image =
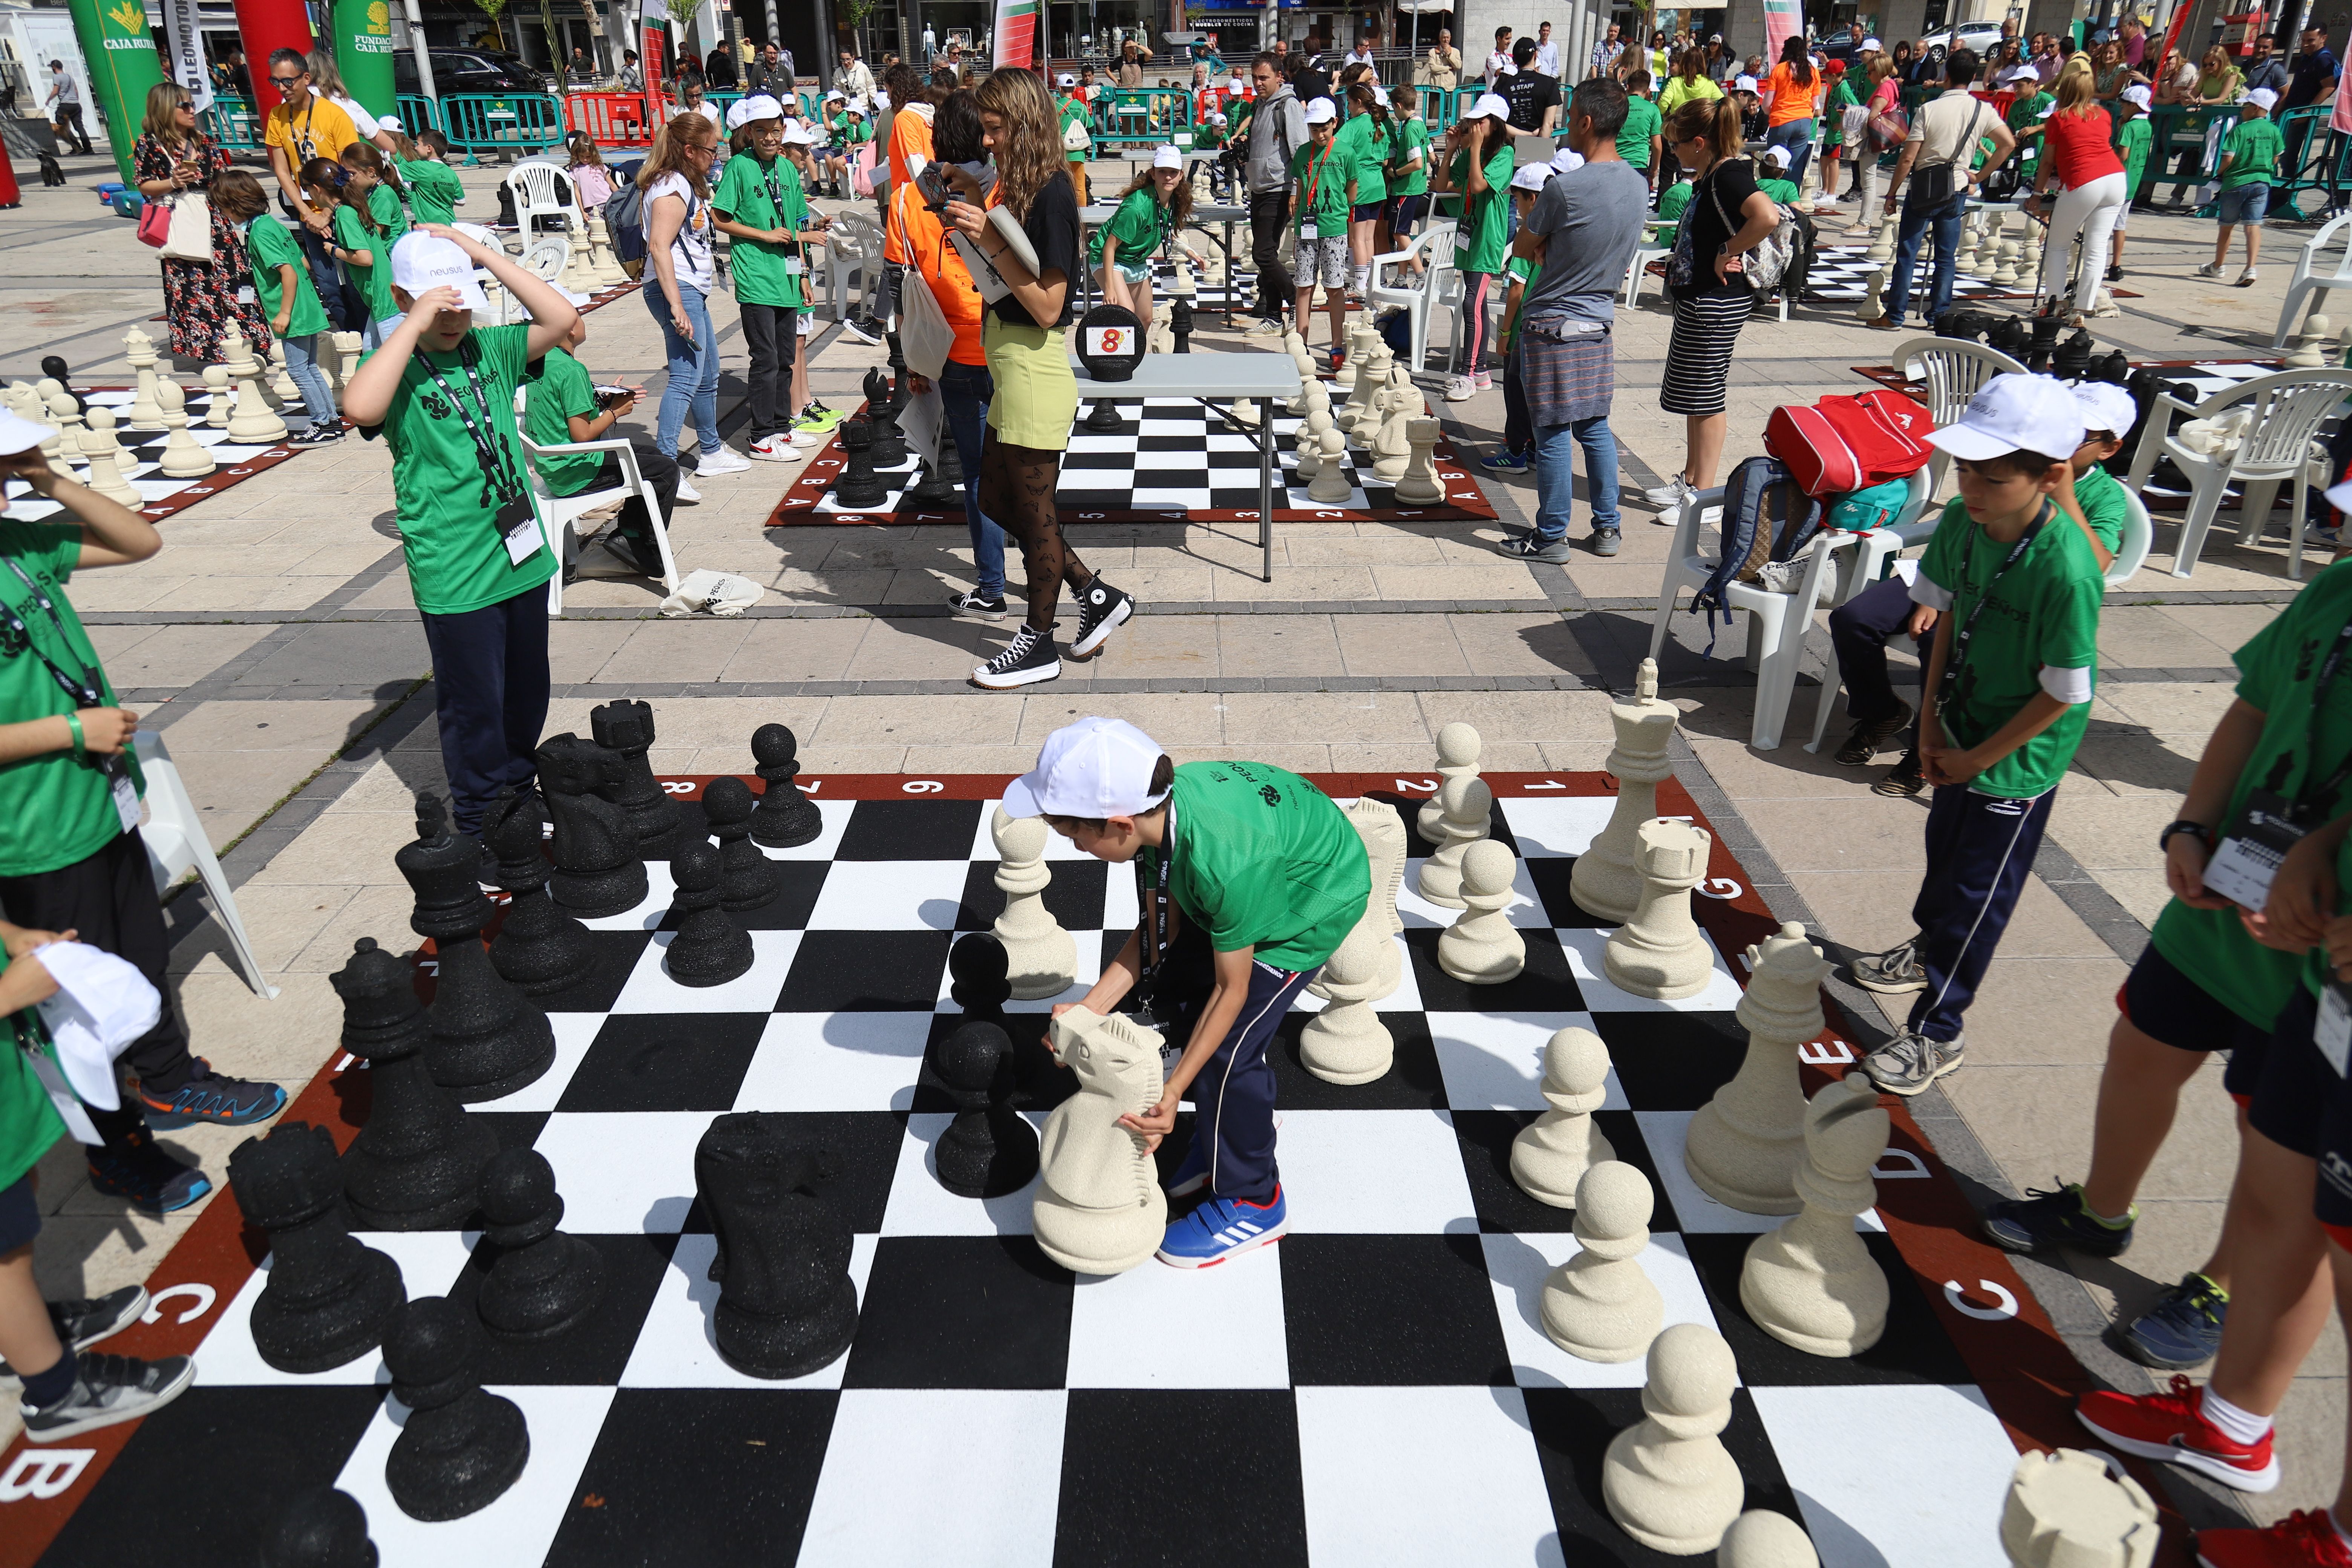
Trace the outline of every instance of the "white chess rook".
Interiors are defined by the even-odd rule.
[[[1611,705],[1616,742],[1605,763],[1606,770],[1618,780],[1618,794],[1607,824],[1572,864],[1570,895],[1580,908],[1604,920],[1622,923],[1632,917],[1639,902],[1643,878],[1633,860],[1639,826],[1657,816],[1656,786],[1672,773],[1669,744],[1679,721],[1679,710],[1658,699],[1658,672],[1654,660],[1641,661],[1632,698]]]
[[[1541,1293],[1540,1320],[1546,1333],[1557,1345],[1580,1359],[1603,1363],[1623,1363],[1642,1355],[1657,1337],[1664,1317],[1664,1300],[1639,1260],[1648,1245],[1654,1197],[1648,1180],[1636,1166],[1610,1160],[1591,1167],[1577,1184],[1573,1230],[1580,1250],[1549,1274]]]
[[[1371,920],[1360,921],[1326,963],[1315,987],[1328,998],[1326,1006],[1304,1025],[1299,1040],[1300,1062],[1318,1078],[1335,1084],[1357,1085],[1384,1077],[1393,1062],[1393,1041],[1372,1005],[1379,994],[1381,954],[1394,952],[1393,940]]]
[[[2000,1532],[2000,1543],[2014,1568],[2152,1568],[2161,1541],[2158,1510],[2148,1493],[2133,1479],[2114,1475],[2103,1455],[2072,1448],[2021,1455],[2004,1506]]]
[[[1875,1203],[1875,1186],[1871,1172],[1886,1149],[1890,1120],[1867,1076],[1858,1070],[1820,1090],[1809,1107],[1805,1123],[1806,1160],[1795,1184],[1804,1206],[1797,1215],[1751,1243],[1741,1275],[1740,1300],[1754,1322],[1782,1342],[1813,1355],[1842,1358],[1866,1352],[1885,1334],[1890,1291],[1884,1273],[1853,1227],[1854,1218]]]
[[[1489,837],[1491,831],[1492,794],[1483,780],[1473,773],[1448,780],[1439,792],[1440,828],[1445,840],[1423,864],[1417,885],[1420,895],[1428,902],[1454,910],[1466,907],[1461,895],[1462,862],[1470,846]]]
[[[1041,817],[1012,818],[998,805],[992,819],[992,832],[1000,859],[994,883],[1007,901],[992,930],[1005,948],[1013,997],[1034,1001],[1059,994],[1076,983],[1076,952],[1075,941],[1045,905],[1043,895],[1052,878],[1044,858],[1049,828]]]
[[[1438,785],[1431,799],[1422,805],[1415,822],[1422,836],[1434,843],[1442,842],[1440,795],[1445,783],[1457,777],[1475,776],[1478,771],[1478,759],[1484,743],[1478,731],[1466,722],[1454,721],[1442,726],[1436,737]]]
[[[1435,953],[1442,971],[1455,979],[1470,984],[1499,984],[1515,978],[1526,968],[1526,940],[1511,923],[1507,911],[1516,900],[1513,885],[1518,861],[1507,846],[1490,837],[1470,842],[1462,857],[1459,889],[1464,911],[1440,936]]]
[[[1122,1015],[1105,1016],[1076,1005],[1051,1020],[1047,1038],[1057,1060],[1075,1072],[1080,1089],[1051,1113],[1041,1140],[1041,1176],[1033,1204],[1033,1227],[1040,1248],[1056,1263],[1082,1274],[1117,1275],[1150,1258],[1163,1240],[1167,1204],[1143,1136],[1118,1122],[1119,1116],[1150,1110],[1162,1093],[1161,1037]]]
[[[1642,1403],[1645,1417],[1613,1438],[1601,1466],[1603,1500],[1612,1518],[1639,1543],[1667,1554],[1691,1556],[1715,1549],[1742,1510],[1744,1479],[1717,1436],[1728,1422],[1738,1373],[1731,1349],[1717,1331],[1700,1324],[1676,1324],[1659,1333],[1650,1346]]]
[[[1825,1027],[1819,987],[1831,968],[1806,939],[1802,926],[1790,921],[1744,955],[1751,977],[1735,1015],[1748,1033],[1748,1046],[1739,1071],[1693,1118],[1685,1140],[1685,1165],[1693,1181],[1711,1198],[1743,1212],[1765,1215],[1793,1215],[1802,1206],[1795,1183],[1804,1161],[1806,1106],[1800,1082],[1800,1049]]]
[[[167,477],[176,479],[196,479],[214,472],[217,467],[205,447],[189,434],[184,389],[174,381],[165,380],[159,389],[159,398],[169,435],[160,458],[160,470]]]
[[[1687,997],[1704,991],[1712,974],[1712,951],[1696,923],[1690,905],[1691,890],[1705,875],[1712,836],[1691,825],[1662,818],[1643,824],[1637,831],[1638,858],[1643,876],[1643,893],[1633,916],[1609,935],[1604,949],[1604,975],[1610,984],[1631,994],[1664,1001]]]
[[[1361,839],[1367,854],[1370,888],[1365,912],[1357,925],[1370,930],[1375,939],[1372,1001],[1393,994],[1402,979],[1403,959],[1393,937],[1404,929],[1397,909],[1408,847],[1406,832],[1397,812],[1384,803],[1369,797],[1356,800],[1340,808]],[[1328,1000],[1334,993],[1327,987],[1328,974],[1308,985],[1310,993]]]
[[[1521,1189],[1538,1201],[1556,1208],[1577,1207],[1577,1186],[1589,1168],[1616,1159],[1615,1151],[1591,1114],[1604,1105],[1610,1060],[1604,1042],[1590,1029],[1569,1026],[1555,1032],[1548,1044],[1541,1092],[1549,1109],[1515,1137],[1510,1160],[1511,1174]]]

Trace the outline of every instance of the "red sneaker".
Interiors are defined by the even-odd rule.
[[[2352,1552],[2347,1552],[2326,1510],[2298,1510],[2268,1529],[2236,1529],[2199,1531],[2196,1540],[2201,1568],[2352,1568]]]
[[[2252,1446],[2236,1443],[2201,1415],[2201,1391],[2185,1375],[2173,1376],[2169,1392],[2137,1397],[2104,1391],[2083,1395],[2077,1405],[2077,1420],[2093,1433],[2123,1454],[2187,1466],[2240,1491],[2266,1492],[2278,1486],[2282,1470],[2273,1455],[2272,1432]]]

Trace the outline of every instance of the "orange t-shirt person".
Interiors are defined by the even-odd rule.
[[[897,191],[908,186],[934,155],[931,121],[933,105],[921,104],[904,107],[892,117],[887,150],[887,164],[895,204]],[[903,266],[909,262],[893,223],[885,235],[885,260]]]
[[[948,357],[957,363],[983,367],[987,362],[981,340],[984,302],[959,251],[946,237],[941,216],[927,208],[921,190],[911,182],[893,187],[886,245],[895,245],[912,269],[905,287],[929,286],[956,339]]]
[[[1765,86],[1769,97],[1768,126],[1773,129],[1791,121],[1818,118],[1827,85],[1823,73],[1817,68],[1811,68],[1811,82],[1805,84],[1796,81],[1793,65],[1784,61],[1772,69]]]

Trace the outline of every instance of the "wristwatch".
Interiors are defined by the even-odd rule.
[[[2169,839],[2177,834],[2187,833],[2194,835],[2210,845],[2212,839],[2212,830],[2207,825],[2185,818],[2173,821],[2161,830],[2158,837],[2159,853],[2167,852]]]

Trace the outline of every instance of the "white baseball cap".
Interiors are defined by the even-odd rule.
[[[1764,155],[1766,163],[1786,169],[1790,161],[1790,153],[1785,145],[1774,145],[1768,148]]]
[[[377,118],[377,124],[382,128],[398,133],[405,134],[404,126],[397,117],[381,116]]]
[[[815,145],[815,138],[807,128],[796,121],[787,121],[783,128],[783,142],[788,145]]]
[[[2072,390],[2080,407],[2086,433],[2100,430],[2119,437],[2128,432],[2138,420],[2137,404],[2124,387],[2105,381],[2084,381],[2075,384]]]
[[[1758,81],[1754,76],[1743,73],[1735,78],[1734,90],[1754,92],[1758,90]]]
[[[751,119],[749,110],[751,99],[740,100],[726,110],[723,118],[724,128],[730,132],[739,130]]]
[[[824,101],[829,102],[837,101],[847,102],[846,94],[839,89],[832,89],[825,94]]]
[[[0,456],[12,457],[35,448],[60,433],[55,427],[35,423],[4,408],[0,408]]]
[[[2247,93],[2245,101],[2267,112],[2278,100],[2279,96],[2274,89],[2267,88],[2256,88]]]
[[[1076,79],[1073,74],[1066,72],[1060,74],[1057,79],[1059,85],[1065,87],[1076,86]]]
[[[750,95],[740,100],[730,113],[730,127],[733,122],[732,113],[740,110],[745,121],[783,118],[784,110],[781,102],[772,95],[763,92]]]
[[[1227,123],[1228,116],[1222,111],[1212,111],[1208,118],[1212,123],[1222,125]]]
[[[1559,147],[1548,166],[1555,174],[1565,174],[1585,166],[1586,159],[1571,148]]]
[[[1864,52],[1883,52],[1884,46],[1881,40],[1874,37],[1866,37],[1859,47]]]
[[[1018,818],[1047,815],[1096,819],[1140,814],[1158,806],[1167,796],[1150,792],[1151,775],[1164,750],[1135,726],[1123,720],[1089,716],[1053,731],[1043,744],[1036,768],[1008,784],[1003,803],[1008,816]]]
[[[1318,97],[1307,105],[1304,117],[1307,124],[1311,125],[1331,122],[1337,119],[1337,109],[1330,99]]]
[[[1484,92],[1476,99],[1469,110],[1460,117],[1464,120],[1489,117],[1507,121],[1509,114],[1508,103],[1499,95],[1492,92]]]
[[[2084,422],[2081,406],[2073,391],[2052,376],[2008,372],[1991,378],[1976,393],[1957,422],[1930,433],[1930,443],[1969,462],[1987,460],[2020,450],[2064,458],[2084,443]]]
[[[1548,163],[1532,163],[1519,167],[1514,174],[1509,185],[1512,189],[1540,192],[1559,172]]]
[[[413,300],[436,287],[448,287],[457,291],[459,308],[470,310],[487,310],[488,302],[477,279],[475,264],[455,242],[420,231],[411,231],[394,245],[392,259],[392,282]]]
[[[1370,84],[1372,95],[1376,102],[1383,108],[1389,107],[1390,99],[1386,89],[1375,82]]]
[[[1172,144],[1161,144],[1155,150],[1151,165],[1154,170],[1164,169],[1181,170],[1184,164],[1181,153]]]
[[[2125,88],[2120,97],[2145,110],[2150,108],[2152,101],[2152,90],[2145,84],[2135,84]]]

